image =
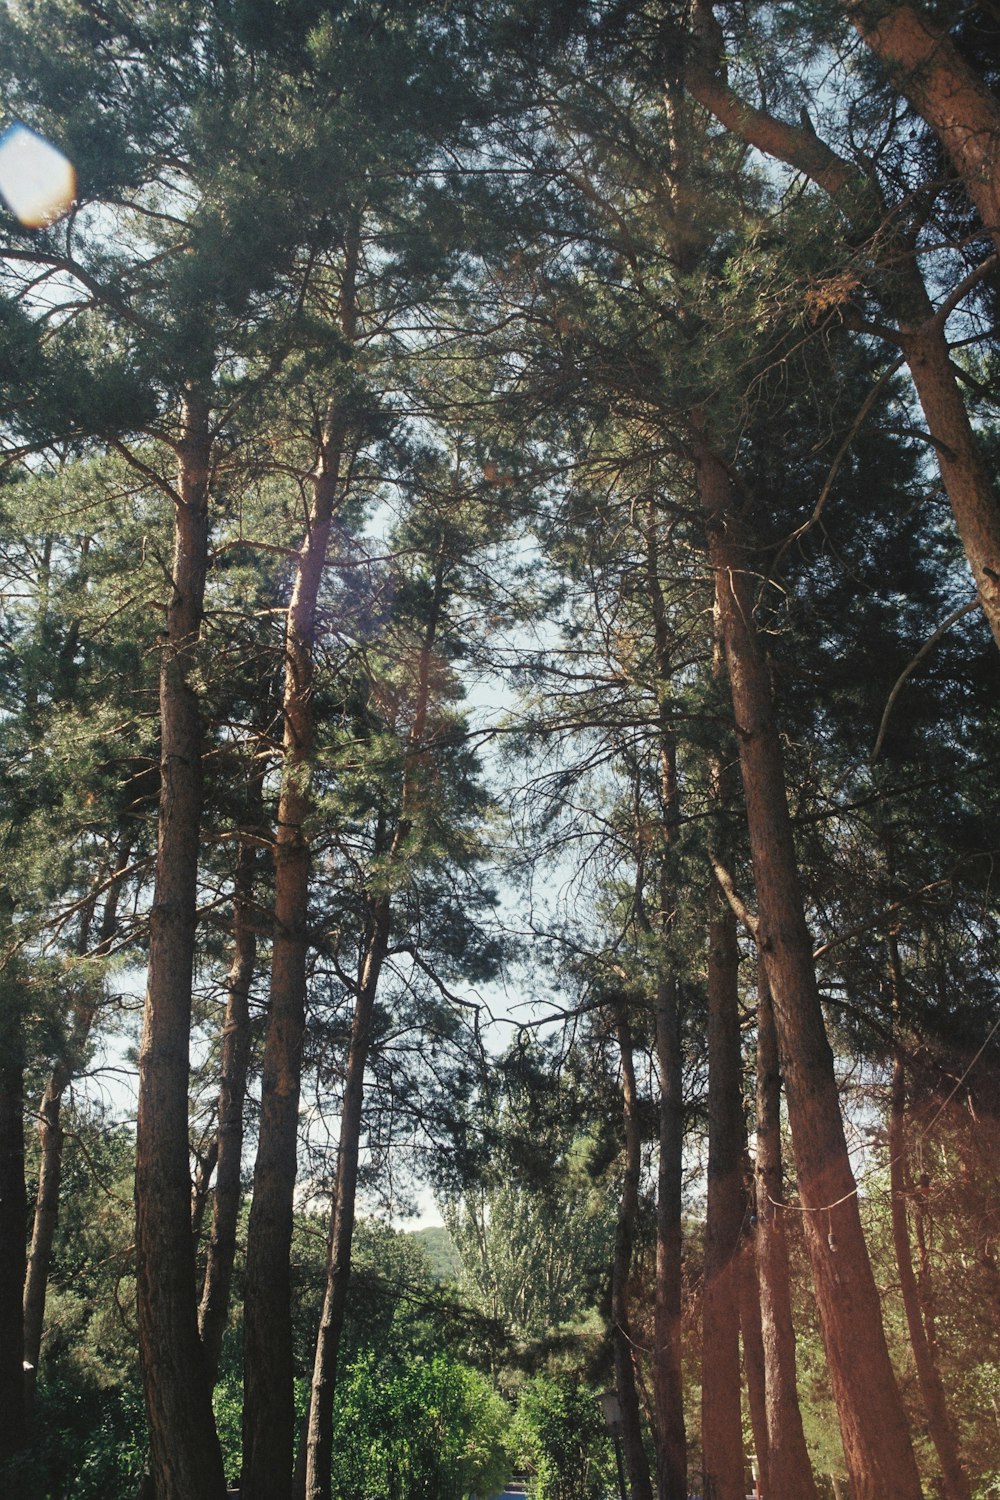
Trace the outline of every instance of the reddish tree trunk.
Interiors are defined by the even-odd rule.
[[[901,1056],[896,1056],[892,1082],[889,1137],[891,1210],[893,1241],[910,1341],[929,1433],[939,1459],[946,1500],[970,1500],[971,1489],[959,1455],[956,1430],[950,1413],[933,1346],[927,1334],[917,1279],[913,1265],[907,1213],[908,1189],[906,1130],[906,1094],[905,1067]]]
[[[313,807],[310,779],[313,744],[313,647],[317,604],[339,489],[347,414],[335,401],[327,417],[319,461],[314,473],[308,531],[300,547],[286,622],[285,651],[283,766],[275,845],[275,915],[268,1017],[262,1068],[260,1124],[247,1243],[244,1325],[243,1500],[291,1500],[295,1430],[290,1265],[308,953],[309,844],[306,824]],[[356,331],[355,283],[358,249],[356,241],[347,253],[341,294],[340,332],[351,343]]]
[[[727,471],[705,440],[699,417],[693,446],[698,489],[708,522],[709,548],[735,717],[757,897],[759,941],[773,997],[799,1187],[816,1298],[855,1500],[918,1500],[921,1489],[906,1422],[884,1336],[879,1299],[862,1232],[855,1183],[846,1146],[832,1055],[826,1035],[798,875],[779,738],[774,720],[769,677],[753,619],[753,599],[748,583],[753,564],[740,540]]]
[[[744,1202],[742,1179],[745,1141],[742,1095],[741,1042],[738,1002],[738,951],[735,917],[719,893],[712,891],[709,933],[708,978],[708,1133],[707,1204],[703,1288],[703,1343],[701,1420],[704,1493],[707,1500],[742,1500],[745,1495],[739,1348],[739,1272]]]
[[[766,1496],[772,1493],[769,1476],[769,1438],[767,1422],[767,1408],[765,1358],[761,1311],[761,1301],[752,1239],[744,1237],[739,1258],[739,1314],[745,1376],[752,1434],[762,1493]]]
[[[767,1494],[794,1500],[817,1500],[817,1492],[804,1435],[797,1387],[795,1338],[791,1304],[788,1255],[781,1204],[784,1200],[781,1139],[779,1058],[773,1011],[766,976],[762,971],[759,983],[756,1100],[755,1208],[756,1214],[755,1251],[763,1347],[767,1432]]]
[[[906,358],[934,446],[942,478],[987,622],[1000,647],[1000,510],[981,447],[972,428],[953,368],[943,319],[936,317],[911,247],[894,234],[880,232],[880,251],[888,270],[883,290],[897,304],[898,342]],[[697,0],[695,11],[700,41],[689,60],[685,81],[693,97],[745,142],[801,171],[824,189],[841,209],[854,234],[866,240],[883,230],[887,217],[873,183],[808,129],[785,123],[746,103],[730,88],[720,67],[721,35],[708,0]]]
[[[219,1500],[226,1488],[197,1321],[188,1126],[189,1040],[197,900],[198,853],[202,794],[200,714],[194,678],[208,558],[209,409],[202,395],[187,393],[181,442],[172,587],[160,672],[161,768],[159,833],[143,1031],[140,1050],[136,1159],[136,1260],[139,1343],[149,1425],[152,1475],[158,1500]]]
[[[908,4],[895,5],[882,0],[844,0],[844,7],[864,40],[882,63],[892,81],[940,138],[986,227],[1000,251],[1000,106],[988,86],[975,74],[941,27]]]

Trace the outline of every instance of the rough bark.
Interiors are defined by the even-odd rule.
[[[64,1137],[61,1121],[61,1102],[66,1089],[80,1066],[97,1012],[97,995],[88,995],[77,1004],[65,1050],[53,1067],[38,1107],[39,1175],[31,1242],[24,1282],[24,1362],[31,1369],[26,1372],[26,1405],[30,1424],[41,1345],[53,1244],[58,1219]],[[122,838],[108,888],[93,957],[100,958],[107,954],[114,939],[123,878],[131,858],[132,838],[127,835]],[[88,951],[93,919],[84,922],[80,936],[79,950],[82,955]]]
[[[649,1469],[642,1441],[641,1417],[634,1364],[634,1349],[631,1331],[628,1287],[638,1210],[641,1166],[641,1144],[632,1041],[624,1006],[619,1005],[616,1027],[621,1060],[625,1138],[625,1171],[615,1235],[612,1269],[612,1338],[617,1389],[622,1416],[622,1440],[632,1500],[653,1500]]]
[[[688,61],[685,79],[689,92],[727,128],[749,144],[800,171],[822,187],[842,212],[854,239],[873,242],[887,270],[880,288],[894,308],[899,326],[893,337],[906,359],[925,418],[955,522],[972,573],[984,615],[1000,648],[1000,506],[980,444],[973,430],[951,361],[944,319],[935,313],[910,245],[895,231],[887,228],[888,218],[874,185],[853,166],[824,143],[813,130],[783,122],[746,103],[729,85],[719,63],[721,34],[708,0],[698,0],[695,10],[698,41]]]
[[[152,1472],[158,1500],[219,1500],[226,1490],[212,1409],[210,1387],[198,1335],[188,1135],[189,1036],[196,921],[198,852],[202,797],[201,723],[194,677],[207,567],[210,436],[208,403],[199,393],[187,392],[179,457],[172,586],[160,670],[161,768],[159,832],[143,1030],[140,1050],[136,1159],[136,1260],[139,1342],[149,1427]]]
[[[256,960],[257,942],[253,915],[256,839],[252,837],[240,840],[233,894],[233,957],[226,983],[227,997],[224,1019],[215,1157],[215,1184],[211,1229],[199,1315],[199,1328],[211,1381],[217,1380],[222,1343],[228,1319],[241,1197],[241,1175],[244,1132],[243,1122],[250,1051],[249,995]],[[251,784],[250,820],[259,828],[263,819],[261,777],[255,774]]]
[[[897,5],[881,0],[844,0],[846,11],[862,37],[885,68],[893,83],[937,134],[980,215],[984,226],[1000,251],[1000,107],[993,93],[963,58],[942,27],[907,4]]]
[[[4,1013],[0,1017],[0,1412],[0,1461],[16,1453],[27,1441],[27,1428],[23,1363],[24,1322],[22,1296],[25,1271],[25,1235],[27,1216],[24,1148],[24,1063],[20,996],[13,991],[17,980],[5,975],[0,1001]]]
[[[755,1204],[756,1222],[754,1241],[764,1355],[764,1371],[768,1452],[767,1467],[768,1487],[764,1492],[792,1500],[817,1500],[817,1491],[804,1436],[797,1386],[795,1337],[791,1304],[788,1253],[781,1204],[784,1200],[780,1110],[781,1088],[777,1036],[766,974],[760,973],[757,1024]]]
[[[701,1418],[703,1477],[705,1500],[742,1500],[745,1493],[739,1348],[739,1265],[744,1211],[743,1176],[745,1133],[742,1105],[741,1042],[738,1003],[738,950],[735,917],[718,892],[712,892],[709,928],[708,981],[708,1136],[707,1201],[703,1284],[703,1346]]]
[[[901,1056],[897,1056],[894,1065],[891,1094],[889,1137],[891,1212],[893,1241],[910,1341],[929,1433],[939,1460],[946,1500],[970,1500],[971,1489],[959,1455],[956,1429],[950,1413],[934,1350],[926,1331],[917,1278],[913,1264],[907,1209],[910,1196],[907,1167],[905,1066]]]
[[[815,1293],[855,1500],[918,1500],[921,1488],[905,1418],[885,1340],[879,1298],[862,1232],[854,1180],[845,1139],[831,1049],[827,1040],[797,868],[780,743],[774,717],[769,677],[754,620],[748,554],[739,537],[728,472],[706,439],[702,418],[695,413],[693,448],[698,492],[707,517],[710,555],[736,724],[758,908],[758,939],[773,997],[799,1189]]]
[[[342,405],[334,401],[326,418],[319,458],[314,472],[307,530],[299,549],[286,622],[283,703],[283,765],[275,844],[275,915],[268,1016],[262,1067],[260,1126],[248,1230],[244,1316],[244,1386],[242,1494],[245,1500],[290,1500],[293,1475],[295,1416],[294,1412],[290,1266],[308,951],[307,923],[310,868],[308,821],[314,805],[310,785],[314,737],[313,694],[316,610],[336,506],[339,501],[346,417]],[[346,255],[341,294],[340,330],[349,345],[356,329],[355,283],[358,251],[356,241]]]

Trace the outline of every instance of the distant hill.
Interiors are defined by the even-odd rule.
[[[432,1274],[436,1282],[456,1282],[460,1280],[462,1271],[461,1261],[453,1241],[447,1229],[442,1225],[411,1231],[408,1236],[420,1245],[426,1255]]]

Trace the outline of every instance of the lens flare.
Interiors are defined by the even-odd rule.
[[[24,226],[31,228],[48,227],[69,210],[75,197],[76,177],[73,165],[57,148],[23,124],[13,123],[0,136],[0,196]]]

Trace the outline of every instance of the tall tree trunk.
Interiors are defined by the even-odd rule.
[[[703,1345],[701,1421],[704,1494],[707,1500],[742,1500],[745,1495],[739,1348],[739,1275],[744,1199],[742,1179],[745,1145],[745,1129],[742,1105],[741,1040],[738,1003],[738,949],[735,917],[717,889],[711,891],[708,968],[708,1133],[707,1206],[703,1285]]]
[[[644,531],[647,594],[652,615],[657,697],[659,784],[661,823],[655,922],[647,915],[642,898],[643,832],[637,827],[637,912],[644,930],[658,940],[658,970],[654,1003],[654,1027],[659,1091],[653,1370],[655,1463],[658,1500],[687,1495],[687,1441],[684,1418],[682,1360],[682,1201],[684,1124],[681,1020],[671,941],[676,922],[678,902],[672,861],[680,814],[676,745],[671,719],[671,658],[668,620],[659,571],[659,519],[653,498],[649,498]]]
[[[0,977],[0,1412],[0,1462],[26,1445],[27,1429],[23,1359],[24,1327],[22,1294],[24,1281],[27,1212],[24,1137],[24,1076],[23,1003],[18,988],[18,980],[12,964]],[[6,898],[6,891],[0,891],[0,899]]]
[[[333,1447],[333,1409],[339,1349],[343,1329],[350,1278],[364,1097],[364,1077],[370,1049],[372,1022],[379,981],[389,945],[392,910],[388,894],[370,897],[368,922],[359,965],[357,994],[348,1055],[342,1106],[333,1217],[329,1239],[323,1309],[316,1342],[306,1445],[305,1492],[307,1500],[330,1500]],[[432,665],[445,597],[445,561],[439,552],[429,613],[417,665],[414,711],[405,751],[399,799],[399,813],[388,849],[384,851],[381,830],[375,838],[375,856],[393,866],[403,857],[423,791],[422,782],[429,749],[428,729]]]
[[[667,1500],[687,1494],[687,1443],[683,1410],[682,1343],[682,1187],[684,1127],[680,1022],[676,979],[672,975],[658,977],[654,1010],[655,1037],[659,1088],[659,1128],[657,1186],[653,1372],[655,1420],[657,1500]]]
[[[774,719],[769,677],[753,619],[753,599],[748,583],[753,563],[740,539],[728,472],[706,441],[701,414],[695,414],[694,457],[698,492],[707,517],[710,554],[736,724],[758,906],[758,938],[773,996],[799,1188],[816,1298],[855,1500],[918,1500],[921,1489],[905,1417],[883,1331],[879,1298],[862,1232],[854,1179],[845,1140],[832,1054],[826,1035],[798,873],[779,739]]]
[[[226,983],[227,995],[223,1032],[215,1158],[215,1187],[211,1229],[199,1315],[199,1327],[210,1378],[214,1384],[217,1378],[223,1338],[228,1320],[241,1196],[241,1177],[244,1131],[243,1121],[250,1050],[249,994],[256,960],[257,943],[254,916],[254,882],[257,859],[255,834],[263,822],[262,776],[256,772],[251,778],[249,816],[251,836],[240,840],[234,884],[233,905],[233,957]]]
[[[319,458],[313,476],[308,528],[298,552],[285,633],[283,765],[275,844],[275,915],[268,1016],[262,1067],[260,1124],[247,1243],[244,1325],[243,1500],[291,1500],[295,1430],[290,1265],[307,970],[310,857],[307,823],[313,808],[312,790],[314,641],[317,605],[340,488],[347,415],[343,404],[335,400],[327,414]],[[340,302],[340,331],[349,345],[356,335],[357,238],[346,250]]]
[[[76,1005],[71,1032],[62,1055],[54,1065],[38,1107],[39,1174],[33,1229],[24,1283],[24,1362],[30,1367],[25,1376],[28,1419],[30,1424],[44,1323],[44,1317],[54,1237],[58,1219],[64,1136],[61,1121],[61,1098],[81,1063],[97,1011],[97,998],[89,995]],[[94,958],[106,957],[114,938],[123,878],[129,866],[133,842],[132,835],[122,836],[105,901]],[[79,947],[81,955],[87,952],[92,926],[88,920],[82,928]]]
[[[345,1315],[351,1264],[364,1093],[364,1077],[370,1045],[372,1019],[380,974],[387,951],[391,913],[389,899],[383,896],[372,903],[371,922],[363,956],[348,1056],[341,1117],[334,1215],[328,1247],[324,1301],[316,1344],[307,1439],[306,1500],[330,1500],[333,1450],[333,1408],[338,1356]]]
[[[989,232],[1000,251],[1000,104],[985,82],[978,77],[940,26],[908,4],[893,4],[883,0],[843,0],[845,9],[862,37],[884,66],[893,83],[937,134]]]
[[[198,1335],[188,1130],[189,1041],[197,900],[198,852],[202,802],[201,723],[194,679],[208,559],[209,409],[205,397],[191,388],[186,394],[180,445],[172,587],[160,670],[161,768],[159,832],[143,1030],[140,1052],[136,1158],[136,1260],[139,1343],[149,1425],[152,1472],[158,1500],[219,1500],[226,1488],[205,1364]]]
[[[887,217],[875,186],[851,164],[819,139],[813,130],[785,123],[745,102],[729,87],[721,62],[721,34],[709,0],[695,0],[696,40],[684,77],[692,96],[739,138],[808,176],[826,191],[841,210],[855,237],[867,240],[880,231],[880,257],[887,267],[882,290],[895,306],[899,330],[896,340],[906,359],[933,443],[942,479],[987,622],[1000,647],[1000,508],[982,449],[973,430],[951,361],[944,319],[935,313],[910,245],[897,233],[883,233]]]
[[[752,1238],[744,1237],[739,1256],[739,1315],[744,1367],[751,1428],[762,1494],[771,1494],[767,1413],[766,1375],[760,1293]]]
[[[774,1016],[764,963],[760,965],[757,1030],[755,1205],[756,1211],[755,1251],[764,1355],[768,1448],[766,1494],[793,1500],[817,1500],[817,1492],[804,1435],[797,1387],[795,1338],[791,1303],[788,1255],[781,1204],[784,1198],[781,1139],[779,1054]]]
[[[970,1500],[971,1489],[959,1455],[956,1430],[949,1409],[934,1350],[926,1331],[917,1279],[913,1264],[906,1204],[910,1196],[907,1167],[905,1066],[901,1055],[896,1055],[892,1079],[889,1136],[891,1212],[893,1241],[910,1341],[929,1433],[939,1460],[946,1500]]]
[[[617,1389],[622,1416],[622,1439],[632,1500],[653,1500],[648,1464],[643,1446],[641,1418],[634,1364],[634,1353],[629,1310],[629,1281],[638,1211],[641,1164],[641,1145],[632,1040],[623,1002],[618,1002],[616,1028],[621,1060],[625,1138],[625,1171],[615,1235],[612,1269],[612,1337]]]

